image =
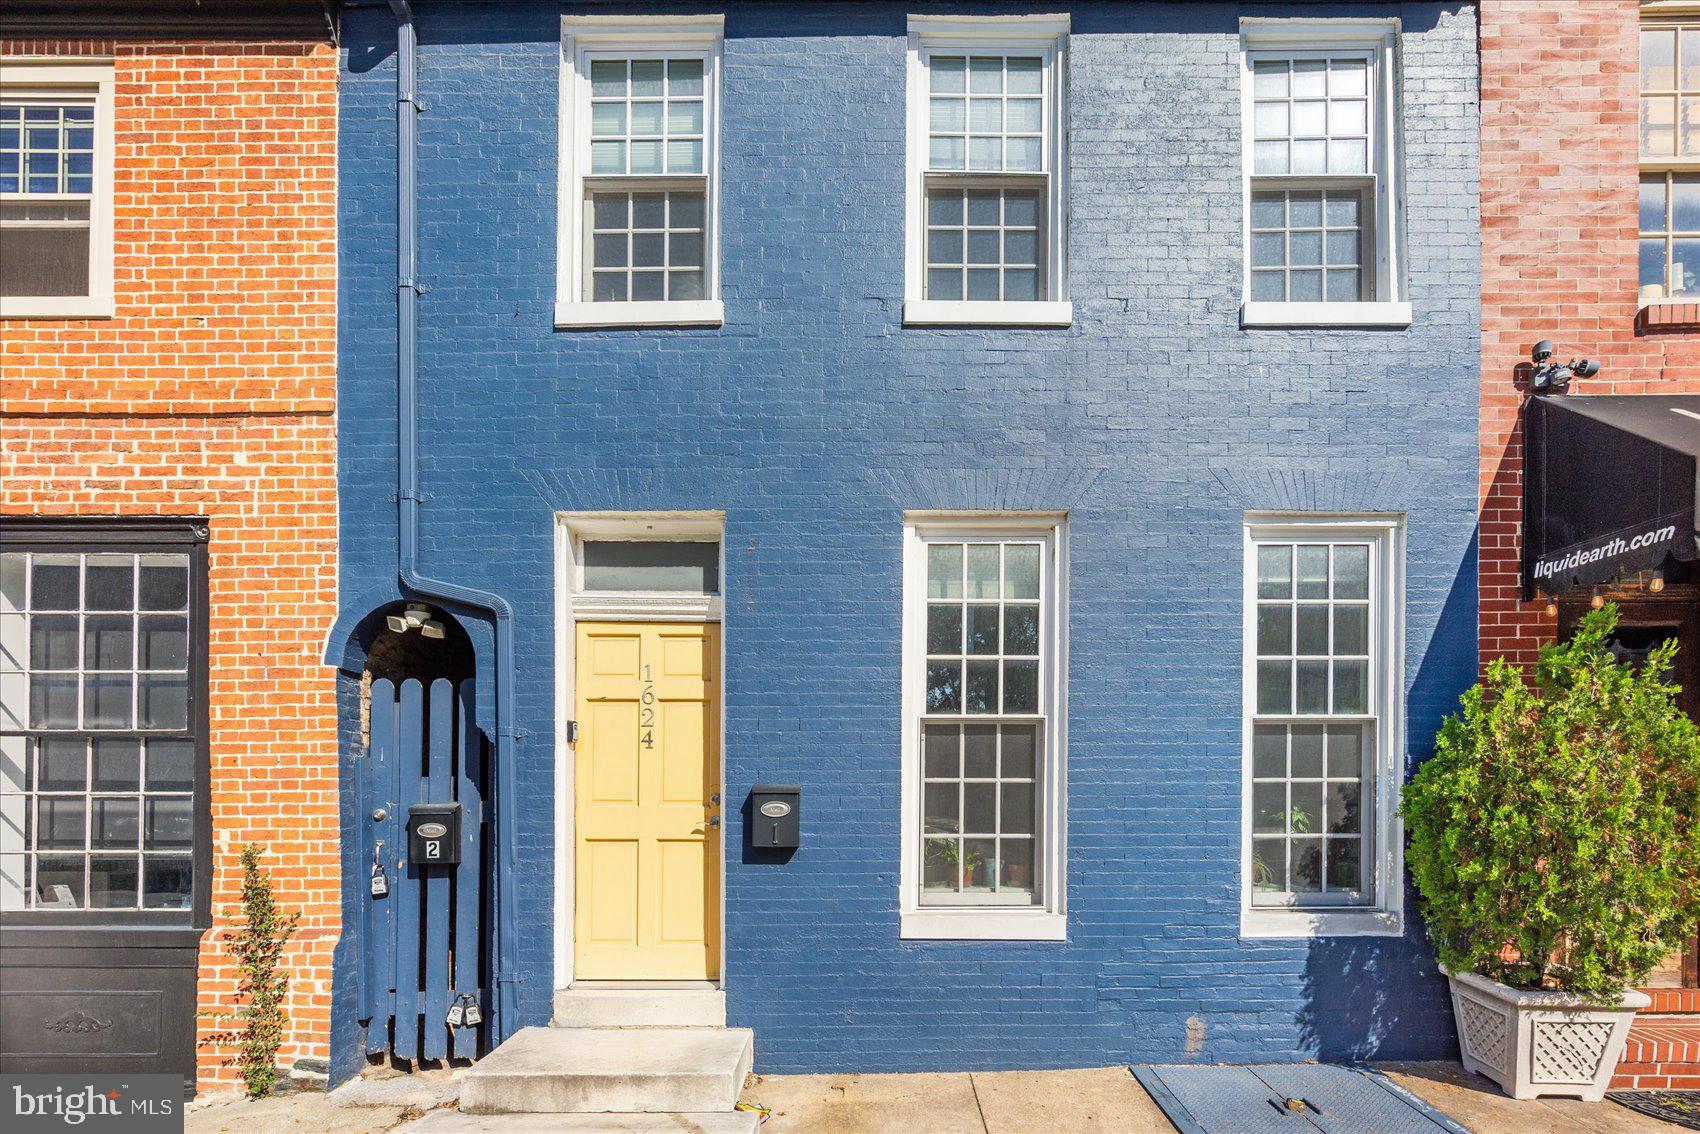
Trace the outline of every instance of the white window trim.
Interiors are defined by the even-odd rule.
[[[723,622],[725,575],[724,511],[598,512],[555,512],[555,786],[554,977],[556,990],[570,988],[574,979],[575,854],[576,844],[574,824],[576,755],[568,736],[568,723],[576,714],[576,646],[578,621],[634,621]],[[720,543],[721,595],[707,596],[676,592],[587,592],[582,590],[582,543],[586,540],[711,541]],[[726,926],[725,856],[727,839],[721,838],[719,925]],[[724,791],[726,713],[721,711],[720,782]],[[719,972],[725,973],[726,932],[721,932]],[[721,674],[725,672],[726,634],[721,635]]]
[[[1066,880],[1067,586],[1067,525],[1065,512],[957,512],[909,511],[904,516],[902,601],[901,762],[899,936],[904,939],[1066,941]],[[1040,829],[1042,867],[1038,873],[1044,905],[1029,907],[967,906],[920,906],[921,804],[920,724],[925,698],[926,546],[929,539],[1040,539],[1045,545],[1045,569],[1051,581],[1046,609],[1046,720]]]
[[[65,94],[94,95],[95,105],[94,189],[90,206],[90,290],[88,296],[0,297],[0,318],[111,318],[115,315],[113,258],[114,238],[114,69],[111,59],[68,61],[61,57],[43,58],[7,57],[0,83],[0,94],[56,95]],[[6,195],[8,199],[28,199],[28,194]]]
[[[715,327],[723,324],[724,306],[720,296],[719,154],[720,150],[720,68],[724,16],[714,14],[699,16],[578,15],[562,17],[559,113],[561,135],[558,154],[557,289],[554,324],[558,330],[628,327]],[[593,302],[584,296],[583,268],[586,240],[583,217],[583,188],[588,169],[590,122],[589,53],[654,51],[700,54],[704,61],[704,147],[706,240],[704,249],[706,300]]]
[[[1244,533],[1242,604],[1242,713],[1240,937],[1245,938],[1304,938],[1328,936],[1402,936],[1404,929],[1403,829],[1398,810],[1404,775],[1404,522],[1401,516],[1306,513],[1246,513]],[[1375,629],[1380,642],[1372,661],[1377,692],[1374,708],[1377,717],[1374,804],[1375,904],[1343,909],[1253,907],[1252,902],[1252,740],[1255,715],[1256,547],[1261,540],[1289,541],[1359,539],[1371,541],[1379,569],[1381,610]]]
[[[924,326],[1009,326],[1064,327],[1072,325],[1072,304],[1068,297],[1067,243],[1068,189],[1067,132],[1067,46],[1070,23],[1069,15],[910,17],[908,25],[906,115],[905,214],[906,219],[904,324]],[[1033,52],[1043,57],[1048,92],[1047,149],[1048,177],[1045,252],[1047,301],[941,301],[925,299],[925,182],[928,141],[929,76],[923,55],[937,51]]]
[[[1404,175],[1398,19],[1366,21],[1359,20],[1246,18],[1241,20],[1242,256],[1242,327],[1410,326],[1412,317],[1405,278]],[[1361,302],[1276,302],[1251,300],[1251,202],[1254,164],[1253,95],[1253,60],[1265,53],[1281,56],[1308,51],[1340,52],[1359,51],[1372,55],[1374,73],[1371,172],[1376,187],[1371,220],[1375,243],[1374,282],[1376,300]]]

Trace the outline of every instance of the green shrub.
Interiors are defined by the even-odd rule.
[[[1451,971],[1471,971],[1521,989],[1552,988],[1609,1003],[1678,946],[1700,913],[1700,730],[1678,708],[1667,676],[1677,648],[1673,641],[1659,646],[1640,670],[1618,663],[1604,646],[1618,619],[1614,605],[1587,614],[1572,641],[1543,648],[1530,686],[1521,668],[1496,659],[1483,680],[1462,697],[1463,713],[1444,722],[1434,756],[1405,788],[1402,810],[1410,836],[1408,860],[1438,959]]]

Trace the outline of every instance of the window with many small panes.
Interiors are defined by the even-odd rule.
[[[1385,729],[1381,709],[1386,591],[1382,534],[1284,534],[1276,527],[1253,532],[1249,561],[1248,600],[1252,608],[1248,628],[1250,894],[1252,906],[1349,906],[1375,903],[1375,879],[1377,766]]]
[[[925,541],[924,666],[924,703],[916,725],[921,731],[921,904],[1031,905],[1036,901],[1043,856],[1040,847],[1048,695],[1047,543],[1035,539],[941,538]]]
[[[188,911],[193,903],[199,749],[197,667],[201,630],[193,607],[196,563],[189,550],[75,549],[56,545],[0,553],[0,908],[29,911],[125,910]]]
[[[673,36],[639,25],[619,29],[599,20],[571,24],[565,51],[565,202],[561,299],[568,305],[592,305],[596,312],[577,311],[568,321],[596,325],[598,319],[627,320],[646,312],[657,321],[694,317],[691,312],[718,297],[715,279],[716,84],[718,24],[682,19]]]
[[[87,297],[91,287],[91,229],[96,188],[96,95],[76,96],[0,92],[0,297]]]

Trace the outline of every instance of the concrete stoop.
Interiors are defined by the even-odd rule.
[[[753,1061],[753,1034],[750,1030],[701,1027],[570,1028],[534,1027],[521,1030],[468,1070],[461,1080],[459,1111],[439,1111],[403,1128],[406,1134],[674,1134],[750,1134],[757,1129],[758,1116],[733,1109]]]

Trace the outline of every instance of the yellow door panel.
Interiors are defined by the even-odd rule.
[[[575,974],[578,979],[717,980],[719,954],[720,828],[708,821],[719,814],[718,626],[703,624],[580,623],[576,646],[578,740],[575,749]]]

